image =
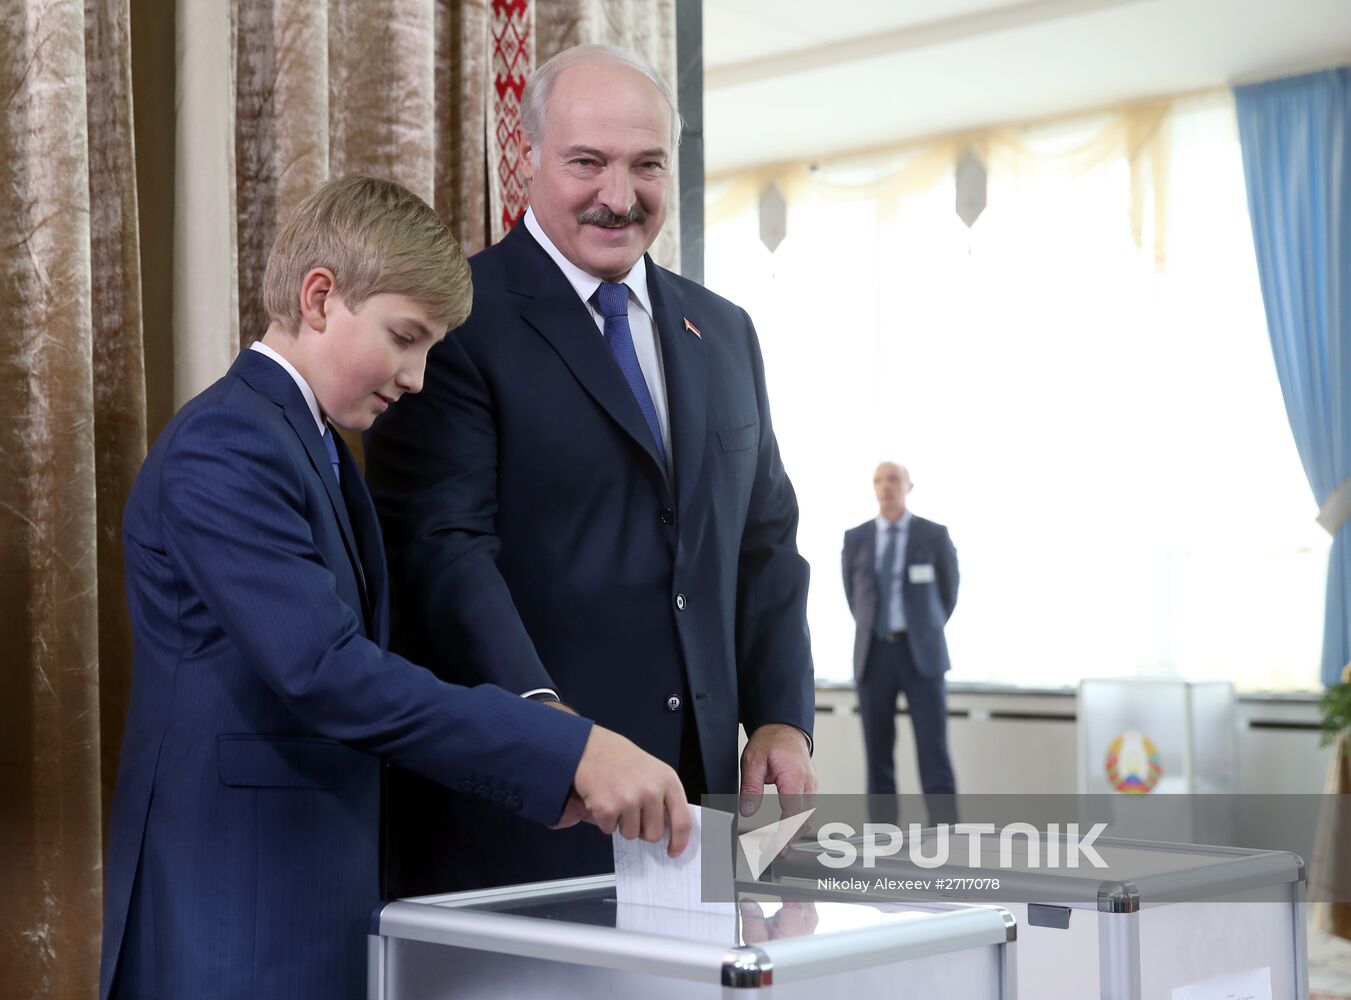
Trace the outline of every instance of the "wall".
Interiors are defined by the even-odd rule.
[[[954,684],[949,693],[950,741],[960,792],[984,794],[1076,793],[1078,760],[1076,697],[1073,691],[1021,691]],[[1237,708],[1239,732],[1239,790],[1244,793],[1320,793],[1330,760],[1331,747],[1319,748],[1318,701],[1310,696],[1240,697]],[[853,688],[818,688],[814,757],[823,792],[860,792],[864,790],[862,732]],[[909,720],[903,715],[897,719],[897,778],[902,793],[920,790]]]

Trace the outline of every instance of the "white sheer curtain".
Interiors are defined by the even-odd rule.
[[[913,474],[912,510],[949,525],[961,557],[962,593],[948,632],[956,680],[1068,686],[1087,676],[1169,675],[1228,678],[1244,688],[1313,687],[1319,658],[1327,536],[1316,525],[1277,387],[1258,286],[1231,100],[1218,94],[1177,104],[1157,128],[1149,203],[1133,212],[1130,154],[1105,156],[1091,166],[1067,153],[1103,127],[1099,119],[1018,132],[1023,156],[992,155],[987,209],[970,231],[954,215],[951,171],[903,197],[841,198],[818,184],[797,185],[789,195],[788,236],[773,255],[760,244],[755,204],[715,213],[707,234],[707,283],[748,308],[761,332],[779,441],[803,508],[799,542],[814,571],[809,613],[819,679],[848,680],[852,627],[839,582],[842,531],[876,514],[870,476],[880,458],[901,460]],[[845,184],[896,173],[896,158],[819,166],[813,177]],[[710,188],[710,207],[739,180]],[[1131,223],[1145,225],[1138,244]]]

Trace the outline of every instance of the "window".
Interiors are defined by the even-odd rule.
[[[761,333],[777,436],[801,503],[800,547],[814,569],[809,609],[818,679],[849,680],[853,629],[839,579],[842,532],[876,514],[870,478],[879,459],[907,463],[915,482],[910,509],[950,526],[963,574],[958,608],[947,631],[954,665],[950,680],[1059,686],[1093,676],[1169,675],[1230,679],[1243,688],[1304,688],[1316,685],[1329,537],[1313,522],[1316,506],[1295,452],[1272,362],[1256,272],[1232,106],[1226,94],[1175,105],[1156,144],[1167,181],[1150,187],[1141,248],[1130,230],[1131,170],[1126,155],[1104,156],[1090,167],[1063,151],[1084,148],[1103,121],[1080,121],[1018,134],[1025,158],[989,156],[988,207],[970,230],[954,215],[952,173],[896,199],[879,183],[850,198],[822,187],[896,175],[900,159],[822,165],[811,181],[788,190],[788,236],[773,255],[760,244],[754,198],[738,210],[718,212],[718,196],[738,179],[711,184],[706,268],[709,287],[746,306]],[[1156,267],[1155,241],[1167,255]]]

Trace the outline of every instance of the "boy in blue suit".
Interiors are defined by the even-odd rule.
[[[182,408],[150,451],[128,501],[124,520],[127,588],[135,639],[134,682],[110,827],[100,998],[356,998],[364,995],[366,922],[380,898],[380,808],[382,760],[388,760],[543,825],[568,825],[581,819],[655,842],[670,828],[670,853],[683,850],[690,821],[676,773],[622,738],[585,720],[490,687],[458,688],[385,651],[388,623],[384,552],[372,502],[351,454],[330,425],[361,431],[402,395],[420,390],[428,350],[469,313],[469,266],[450,233],[427,205],[393,182],[353,175],[327,184],[304,202],[281,230],[268,262],[264,294],[271,326],[220,380]]]

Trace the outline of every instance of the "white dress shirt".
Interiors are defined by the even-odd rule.
[[[896,553],[892,577],[885,596],[879,594],[879,615],[885,613],[886,631],[891,632],[904,631],[907,627],[902,598],[902,576],[905,567],[909,525],[914,515],[907,509],[895,523],[898,529],[896,537]],[[875,573],[880,573],[883,557],[889,536],[888,532],[893,522],[879,514],[876,521]]]
[[[650,296],[647,284],[645,258],[640,257],[623,281],[629,290],[628,317],[636,355],[655,408],[667,461],[667,472],[671,473],[669,416],[660,347],[655,329]],[[604,318],[590,301],[603,280],[582,270],[566,258],[543,231],[531,209],[527,209],[523,222],[529,232],[558,266],[588,310],[603,336]]]

